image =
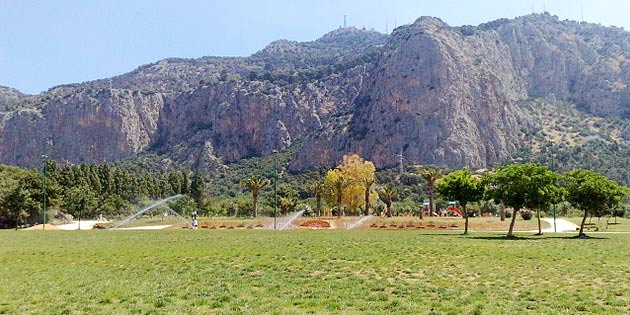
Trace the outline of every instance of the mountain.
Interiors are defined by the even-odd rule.
[[[55,87],[40,95],[13,97],[14,108],[0,107],[0,162],[25,166],[37,165],[43,152],[58,160],[73,163],[92,161],[116,161],[144,154],[157,154],[176,164],[207,170],[248,157],[269,155],[296,145],[301,146],[289,167],[294,170],[306,170],[321,164],[335,165],[345,153],[357,153],[383,167],[395,165],[402,155],[407,163],[484,167],[510,159],[540,157],[545,143],[563,144],[565,150],[600,140],[596,137],[584,136],[585,142],[574,140],[582,135],[570,133],[568,128],[545,133],[540,113],[556,113],[555,108],[575,108],[566,115],[583,116],[616,129],[608,143],[623,150],[630,145],[630,34],[622,29],[561,20],[548,14],[535,14],[509,20],[503,19],[475,26],[452,27],[437,18],[422,17],[411,24],[399,27],[390,35],[352,28],[338,29],[312,42],[276,41],[249,57],[182,59],[168,59],[140,67],[129,73],[108,79]],[[531,103],[544,104],[544,111]],[[558,132],[569,132],[563,138]]]
[[[11,88],[0,86],[0,112],[4,112],[15,109],[13,106],[20,102],[22,100],[28,96],[18,90]]]

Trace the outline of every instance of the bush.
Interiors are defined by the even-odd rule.
[[[507,211],[507,209],[505,213],[505,218],[510,218],[512,217],[512,213],[511,211]]]
[[[520,213],[522,219],[525,220],[531,220],[533,216],[533,212],[528,210],[522,210]]]
[[[314,215],[313,211],[310,205],[303,203],[299,204],[295,207],[296,212],[297,211],[304,211],[303,216],[307,217],[312,216]]]

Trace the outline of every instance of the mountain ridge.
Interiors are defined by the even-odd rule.
[[[616,28],[560,20],[548,14],[536,14],[512,19],[502,19],[474,26],[451,27],[438,18],[421,17],[409,25],[399,27],[390,35],[351,28],[335,30],[312,42],[275,41],[248,57],[204,57],[196,59],[170,58],[139,67],[124,75],[77,84],[57,86],[40,95],[21,97],[13,110],[0,112],[0,162],[25,166],[38,165],[42,151],[58,160],[71,163],[113,161],[130,158],[144,152],[161,154],[184,166],[209,170],[247,157],[268,155],[302,141],[303,146],[291,164],[291,170],[305,170],[321,164],[335,165],[343,154],[358,153],[384,168],[398,163],[400,151],[409,163],[483,167],[501,162],[528,146],[528,137],[521,127],[532,123],[517,103],[532,97],[572,103],[584,112],[610,119],[630,119],[630,33]]]

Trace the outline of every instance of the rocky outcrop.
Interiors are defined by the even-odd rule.
[[[308,140],[300,155],[293,165],[296,170],[318,164],[320,157],[328,164],[333,164],[346,152],[357,153],[370,159],[378,166],[395,165],[401,152],[408,162],[439,164],[455,166],[470,165],[483,166],[500,160],[519,147],[518,112],[510,105],[514,101],[527,96],[524,86],[508,74],[513,72],[508,53],[493,45],[485,46],[485,41],[493,43],[492,37],[466,38],[436,18],[421,18],[409,27],[399,28],[393,35],[384,50],[377,66],[370,75],[371,81],[363,87],[361,94],[354,100],[355,108],[353,114],[336,126],[332,124],[325,131]]]
[[[243,158],[270,154],[275,150],[285,150],[297,140],[303,139],[314,130],[319,130],[332,112],[342,107],[348,107],[358,92],[360,84],[366,71],[360,66],[330,77],[325,82],[305,83],[292,88],[262,81],[224,82],[198,89],[193,92],[181,95],[163,108],[160,117],[156,139],[152,149],[161,154],[172,156],[178,161],[183,161],[189,167],[205,169],[224,162],[234,162]]]
[[[369,74],[370,82],[364,86],[352,112],[339,121],[331,121],[323,131],[312,136],[305,143],[304,149],[291,166],[295,169],[306,169],[323,161],[331,166],[347,152],[357,153],[372,160],[380,167],[395,165],[401,153],[408,162],[427,164],[487,166],[506,158],[523,145],[520,125],[529,123],[521,117],[514,103],[532,96],[575,103],[585,111],[600,115],[626,118],[630,117],[630,95],[628,73],[630,62],[630,34],[620,29],[559,20],[547,13],[508,20],[501,20],[474,27],[450,27],[437,18],[423,17],[410,25],[396,29],[382,52],[376,68]]]
[[[0,112],[6,111],[10,110],[10,105],[16,104],[27,96],[16,89],[0,86]]]
[[[584,110],[598,115],[630,118],[630,33],[620,28],[603,27],[598,25],[559,20],[555,17],[548,14],[524,16],[515,20],[501,23],[496,26],[488,25],[485,32],[498,34],[500,42],[509,52],[515,71],[515,76],[526,84],[529,96],[555,99],[578,104]]]
[[[157,120],[167,96],[156,93],[142,93],[138,91],[120,90],[106,90],[85,90],[62,97],[52,99],[38,108],[30,108],[9,113],[4,116],[0,125],[0,158],[4,163],[28,166],[36,165],[41,159],[41,154],[46,154],[52,158],[72,163],[95,161],[115,161],[132,156],[146,148],[151,142],[157,128]]]
[[[71,162],[120,160],[144,152],[163,154],[175,162],[192,168],[211,169],[219,165],[284,149],[298,141],[303,145],[290,168],[303,171],[319,164],[336,165],[344,154],[357,153],[383,167],[396,164],[401,153],[408,163],[485,166],[505,159],[529,143],[523,140],[525,126],[532,126],[517,103],[532,97],[574,103],[583,111],[625,122],[630,115],[630,34],[620,29],[560,20],[548,14],[537,14],[510,20],[504,19],[476,26],[451,27],[437,18],[424,17],[397,29],[389,36],[353,28],[338,29],[313,42],[276,41],[251,57],[182,59],[173,58],[142,66],[125,75],[85,83],[60,86],[36,96],[20,95],[9,89],[0,89],[0,162],[25,166],[37,165],[43,152],[56,159]]]

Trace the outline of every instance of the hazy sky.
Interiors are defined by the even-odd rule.
[[[93,80],[128,72],[141,65],[169,57],[246,56],[260,49],[273,40],[286,39],[301,41],[313,40],[342,25],[345,13],[349,25],[385,32],[386,24],[391,32],[395,22],[398,26],[413,22],[417,17],[426,15],[439,17],[451,25],[477,24],[503,17],[509,18],[546,10],[562,19],[581,20],[583,15],[585,21],[623,27],[630,31],[630,0],[486,0],[474,1],[452,0],[385,0],[313,0],[309,1],[291,0],[212,0],[202,1],[172,0],[0,0],[0,85],[13,87],[29,93],[37,93],[55,85]]]

